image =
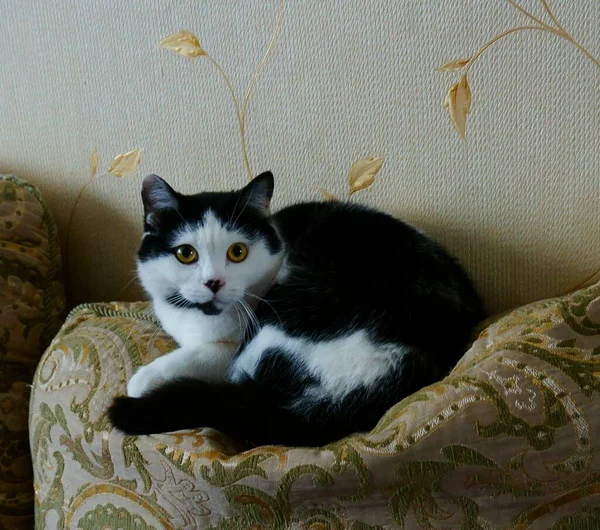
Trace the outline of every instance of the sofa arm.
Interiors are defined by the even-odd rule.
[[[0,175],[0,456],[0,528],[31,528],[33,521],[33,485],[27,433],[28,421],[29,388],[35,368],[43,352],[60,326],[65,304],[60,272],[60,255],[54,222],[37,189],[17,177]]]

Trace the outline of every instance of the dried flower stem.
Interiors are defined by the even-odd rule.
[[[265,66],[269,56],[274,46],[282,25],[284,10],[284,0],[280,0],[276,24],[274,31],[267,47],[267,49],[254,74],[250,84],[247,89],[244,99],[244,103],[241,115],[242,119],[242,125],[244,128],[249,103],[253,89],[261,73]]]
[[[232,99],[240,133],[244,163],[250,179],[253,175],[250,164],[247,149],[244,126],[238,100],[235,94],[235,91],[228,77],[223,69],[220,65],[211,55],[207,53],[206,56],[212,63],[215,66],[225,82]]]
[[[556,27],[557,28],[562,32],[566,34],[567,34],[566,30],[563,28],[554,14],[549,6],[549,5],[546,0],[541,0],[542,3],[545,10],[552,21]]]
[[[477,52],[464,67],[464,75],[466,75],[472,66],[483,53],[495,43],[511,34],[523,31],[541,31],[554,34],[564,39],[573,45],[598,67],[600,68],[600,61],[596,58],[582,45],[573,38],[564,28],[560,23],[550,8],[546,0],[541,0],[545,10],[555,26],[549,25],[522,7],[519,3],[514,0],[508,0],[510,4],[531,20],[537,25],[523,26],[519,26],[508,30],[496,36],[479,49]]]
[[[478,51],[464,68],[464,75],[466,75],[472,66],[483,53],[494,44],[504,38],[514,33],[524,31],[542,31],[555,34],[561,36],[558,31],[547,27],[539,26],[520,26],[518,27],[512,28],[496,36],[488,42],[481,48]]]
[[[232,83],[221,66],[210,54],[206,53],[206,57],[212,62],[225,82],[233,102],[241,138],[243,160],[250,179],[252,179],[254,175],[251,168],[248,153],[246,135],[246,120],[249,104],[253,90],[260,75],[265,66],[269,56],[273,49],[282,24],[285,0],[280,0],[276,24],[274,31],[268,44],[267,49],[256,69],[249,85],[246,91],[242,108],[240,110],[240,105],[234,90]]]
[[[500,40],[514,33],[525,31],[541,31],[553,34],[569,42],[588,58],[596,67],[600,68],[600,61],[595,57],[580,43],[573,38],[561,24],[546,0],[540,0],[546,13],[550,19],[553,25],[548,24],[537,17],[524,8],[515,0],[508,0],[509,3],[535,24],[528,26],[521,26],[510,29],[496,36],[479,49],[476,53],[463,68],[463,78],[465,78],[470,69],[482,54],[494,44]],[[567,292],[568,293],[581,289],[600,277],[600,268],[582,282],[575,286],[570,288]]]
[[[66,282],[65,286],[67,299],[70,300],[70,270],[69,266],[70,250],[70,238],[71,236],[73,223],[78,205],[85,192],[95,180],[97,174],[92,174],[86,183],[82,187],[77,195],[71,210],[66,232],[64,260],[63,259]]]

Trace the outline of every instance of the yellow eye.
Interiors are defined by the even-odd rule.
[[[178,260],[182,263],[188,265],[196,262],[198,258],[198,254],[195,248],[190,245],[179,245],[175,250],[175,255]]]
[[[229,260],[235,263],[239,263],[245,260],[248,253],[248,248],[244,243],[238,242],[233,244],[229,247],[227,252],[227,256]]]

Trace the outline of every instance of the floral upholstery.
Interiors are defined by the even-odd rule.
[[[33,485],[28,440],[29,385],[41,355],[60,326],[65,303],[60,276],[60,259],[54,223],[39,193],[34,187],[15,177],[0,175],[0,529],[24,529],[33,527]]]
[[[570,295],[525,306],[489,324],[449,377],[405,399],[390,410],[371,433],[355,435],[320,449],[262,447],[244,451],[235,442],[209,429],[141,437],[125,436],[109,427],[105,412],[114,395],[125,393],[126,382],[136,368],[174,347],[172,342],[158,327],[147,304],[95,304],[82,306],[73,311],[43,357],[35,376],[30,419],[30,433],[34,464],[38,528],[96,529],[101,528],[145,529],[342,529],[409,528],[490,529],[495,528],[536,529],[596,528],[600,525],[600,341],[600,284]]]

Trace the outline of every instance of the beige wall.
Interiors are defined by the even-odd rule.
[[[387,159],[373,186],[353,196],[419,225],[452,250],[470,270],[492,311],[563,292],[600,268],[600,149],[600,69],[571,43],[552,34],[535,31],[513,35],[491,47],[473,66],[469,75],[473,98],[466,144],[452,127],[443,103],[446,91],[461,75],[435,72],[435,68],[451,59],[468,58],[491,37],[509,28],[530,22],[507,2],[472,0],[287,0],[281,33],[252,98],[246,123],[251,164],[256,172],[271,168],[277,177],[276,206],[318,197],[317,186],[344,196],[347,171],[354,160],[377,155]],[[123,0],[110,2],[2,0],[0,14],[0,172],[18,174],[39,185],[49,202],[64,237],[71,207],[89,172],[89,154],[97,145],[103,172],[114,155],[139,147],[145,148],[139,174],[125,179],[101,174],[86,192],[77,211],[71,241],[71,278],[74,302],[139,298],[133,277],[133,258],[140,232],[140,176],[155,171],[184,192],[237,187],[246,181],[234,111],[224,82],[207,58],[187,59],[156,47],[162,38],[184,27],[196,33],[205,49],[220,62],[241,97],[272,34],[279,0]],[[555,0],[550,3],[562,23],[593,55],[600,55],[600,4],[595,0]],[[521,4],[547,20],[541,1],[529,0]]]

